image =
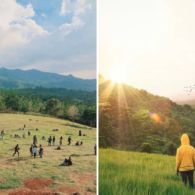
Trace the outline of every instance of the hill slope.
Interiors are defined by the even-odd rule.
[[[96,132],[94,128],[92,128],[65,120],[47,117],[31,115],[13,114],[0,114],[0,120],[1,128],[5,130],[4,140],[0,139],[0,169],[1,173],[0,178],[0,194],[56,194],[69,194],[75,193],[84,194],[88,193],[95,194],[96,188],[95,189],[96,177],[96,157],[93,148],[96,141]],[[40,158],[38,154],[35,160],[30,154],[29,149],[33,139],[33,135],[36,135],[38,141],[37,145],[42,144],[44,151],[43,158]],[[72,157],[73,165],[69,167],[59,166],[63,161],[65,157],[67,158],[71,155]],[[55,136],[56,140],[54,146],[48,146],[47,140],[49,136]],[[16,144],[19,144],[20,148],[20,156],[12,156]],[[55,150],[59,144],[59,139],[61,135],[63,139],[61,150]],[[49,186],[45,185],[41,186],[41,182],[38,181],[41,180],[43,184],[48,181],[54,185]],[[72,141],[71,145],[67,144],[67,137],[71,135]],[[75,141],[82,141],[83,145],[79,146],[75,146]],[[86,136],[78,136],[79,130],[88,135]],[[15,138],[15,134],[19,134],[19,137]],[[28,137],[28,131],[32,134]],[[23,131],[24,124],[27,125]],[[53,129],[58,129],[58,131],[53,131]],[[45,135],[45,140],[41,139]],[[39,131],[35,131],[37,127]]]
[[[127,85],[114,84],[108,80],[99,85],[100,103],[99,107],[100,113],[100,145],[105,147],[109,146],[140,151],[174,154],[175,150],[179,143],[179,138],[183,131],[190,134],[192,144],[195,144],[195,110],[191,107],[187,105],[178,105],[167,98],[154,95],[151,94],[146,91],[136,89]]]
[[[65,76],[53,73],[43,72],[36,70],[28,70],[26,71],[18,69],[13,70],[4,68],[0,68],[0,88],[6,88],[10,89],[17,88],[32,88],[36,87],[57,88],[63,88],[80,90],[95,91],[96,89],[96,80],[94,79],[83,79],[77,78],[71,75]]]

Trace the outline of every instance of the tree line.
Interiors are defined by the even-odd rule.
[[[183,132],[188,133],[190,137],[192,145],[195,145],[195,109],[188,105],[179,105],[167,98],[153,95],[143,90],[139,90],[126,85],[114,85],[108,81],[104,81],[99,87],[100,95],[99,102],[99,112],[100,144],[101,147],[111,147],[130,150],[148,152],[170,154],[175,154],[177,148],[180,144],[180,137]]]
[[[95,127],[96,125],[96,93],[94,92],[77,91],[64,89],[54,89],[38,88],[33,89],[16,89],[12,90],[0,89],[0,112],[19,112],[28,113],[26,112],[34,113],[38,113],[50,115],[54,116],[59,118],[68,119],[72,121]]]

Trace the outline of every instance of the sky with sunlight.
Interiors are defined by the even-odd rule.
[[[0,9],[0,67],[15,69],[17,68],[25,70],[30,69],[36,69],[49,72],[53,72],[63,74],[65,75],[70,74],[83,78],[96,78],[96,0],[1,0]]]
[[[103,0],[100,4],[100,18],[99,22],[100,28],[100,73],[105,77],[117,82],[123,82],[135,87],[145,89],[150,92],[159,95],[168,97],[174,100],[190,99],[195,97],[195,10],[195,1],[191,0],[135,0],[123,0],[119,1],[107,0]]]

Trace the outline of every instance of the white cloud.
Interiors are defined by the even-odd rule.
[[[0,67],[27,69],[38,69],[43,71],[61,73],[71,73],[84,78],[95,78],[96,56],[96,26],[95,22],[96,16],[96,10],[94,5],[91,10],[79,15],[75,14],[75,6],[78,0],[68,0],[72,4],[67,4],[66,15],[64,16],[59,16],[59,6],[56,11],[56,6],[55,6],[52,14],[48,15],[47,9],[39,14],[36,13],[31,4],[27,6],[22,6],[13,0],[1,0],[0,9]],[[39,20],[46,28],[51,30],[48,36],[44,35],[48,34],[43,28],[34,21],[34,16],[39,17]],[[63,19],[65,24],[61,26],[62,30],[55,26],[62,22]],[[46,19],[42,18],[41,13],[46,14]],[[55,20],[55,16],[58,22],[54,24]],[[57,10],[57,16],[55,15]]]
[[[12,0],[6,1],[8,0],[2,0],[0,6],[1,19],[0,22],[0,43],[1,41],[0,49],[4,48],[4,49],[9,47],[13,45],[15,46],[19,44],[22,44],[27,43],[30,41],[36,36],[47,34],[47,31],[46,31],[33,20],[32,18],[35,14],[35,13],[31,4],[29,4],[25,7],[17,3],[16,0]]]
[[[71,21],[72,22],[62,24],[59,28],[60,31],[63,32],[64,35],[67,35],[73,31],[77,30],[82,27],[83,27],[85,23],[83,21],[81,18],[83,14],[84,15],[86,11],[86,10],[91,9],[91,4],[89,4],[85,1],[87,0],[81,0],[71,1],[71,2],[67,0],[62,0],[61,8],[60,13],[61,16],[63,16],[67,14],[68,13],[72,13],[73,15]]]
[[[85,10],[91,9],[91,4],[87,4],[85,0],[77,0],[75,6],[74,10],[74,14],[77,16],[79,16],[85,13],[87,11]]]
[[[65,23],[62,25],[61,25],[59,29],[61,30],[59,31],[62,31],[64,35],[67,35],[73,31],[80,29],[83,25],[84,26],[85,23],[78,17],[73,17],[72,21],[70,22],[72,23]]]
[[[42,13],[41,15],[43,18],[47,18],[46,14]]]
[[[60,15],[63,16],[67,13],[67,2],[68,4],[67,0],[62,0],[60,12]]]

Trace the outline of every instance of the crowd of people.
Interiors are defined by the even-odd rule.
[[[30,155],[31,156],[35,158],[38,156],[41,158],[43,158],[44,153],[44,149],[42,145],[37,146],[38,144],[38,140],[37,135],[33,135],[32,143],[29,149]],[[54,135],[52,136],[50,135],[47,140],[48,144],[48,146],[55,146],[56,140],[56,136]],[[70,155],[69,158],[65,158],[63,162],[59,165],[64,166],[71,166],[73,163]],[[14,146],[14,152],[12,156],[14,156],[17,154],[18,158],[20,155],[20,148],[19,144],[16,144],[15,148]],[[63,145],[63,136],[60,136],[59,139],[59,144],[56,149],[57,150],[61,150],[61,146]],[[72,141],[72,140],[71,136],[68,136],[67,140],[67,144],[68,146],[71,145]],[[83,145],[83,141],[76,141],[75,146],[81,146]],[[81,130],[79,130],[79,132],[78,136],[87,136],[86,134],[82,134]],[[5,131],[3,130],[2,129],[1,134],[2,140],[5,134]],[[14,138],[22,138],[17,134],[16,135],[15,133]],[[94,147],[94,155],[96,155],[96,144]],[[31,133],[28,129],[28,136],[31,136]],[[42,140],[46,140],[45,136],[42,136]],[[23,131],[26,127],[26,125],[25,124],[24,127],[22,129]],[[36,128],[36,131],[38,131],[38,128]],[[25,136],[22,137],[25,138]]]

